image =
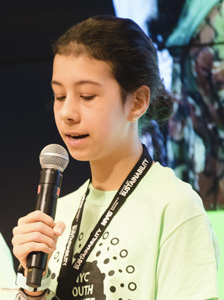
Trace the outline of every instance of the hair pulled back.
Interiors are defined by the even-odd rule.
[[[127,95],[135,91],[143,85],[147,85],[150,90],[150,104],[147,112],[144,116],[144,119],[149,121],[153,119],[159,121],[164,121],[168,119],[172,111],[172,97],[166,92],[162,81],[160,77],[158,65],[157,52],[151,40],[133,20],[120,18],[109,16],[96,16],[76,24],[66,31],[56,42],[53,46],[54,55],[58,54],[63,55],[73,55],[77,56],[82,54],[86,54],[91,58],[107,62],[111,65],[113,75],[120,86],[123,101],[125,101]]]

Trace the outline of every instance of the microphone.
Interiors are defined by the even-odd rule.
[[[42,169],[40,173],[40,176],[37,194],[36,209],[41,211],[49,215],[54,219],[55,215],[57,202],[60,192],[62,182],[63,172],[67,166],[69,161],[68,153],[61,145],[55,144],[50,144],[42,149],[39,158]],[[42,275],[46,268],[47,260],[48,256],[45,252],[30,252],[27,258],[27,266],[28,272],[26,284],[31,287],[37,288],[41,285]]]

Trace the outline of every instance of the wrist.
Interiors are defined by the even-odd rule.
[[[49,295],[49,290],[47,289],[40,294],[38,295],[31,295],[27,294],[27,292],[22,288],[20,288],[20,290],[16,297],[16,300],[46,300],[48,293]]]
[[[25,270],[20,266],[18,270],[17,276],[16,279],[16,285],[18,286],[24,290],[29,293],[30,292],[36,292],[41,291],[41,292],[45,291],[49,287],[51,280],[51,272],[49,268],[48,269],[45,275],[42,279],[41,281],[41,285],[39,287],[35,288],[27,285],[26,282],[27,278],[28,277],[24,276]],[[39,295],[37,294],[35,293],[35,295]]]

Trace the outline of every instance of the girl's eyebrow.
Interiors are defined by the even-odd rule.
[[[62,84],[60,82],[53,80],[51,81],[51,85],[57,85],[62,86]]]
[[[87,84],[91,84],[99,86],[103,86],[98,82],[97,82],[90,80],[82,80],[74,83],[75,86]],[[51,85],[56,85],[63,86],[61,83],[55,80],[52,80],[51,83]]]

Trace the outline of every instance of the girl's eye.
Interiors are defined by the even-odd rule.
[[[95,97],[95,95],[86,96],[82,95],[79,97],[87,101],[93,100]]]
[[[67,97],[65,96],[55,96],[55,100],[62,101]]]

